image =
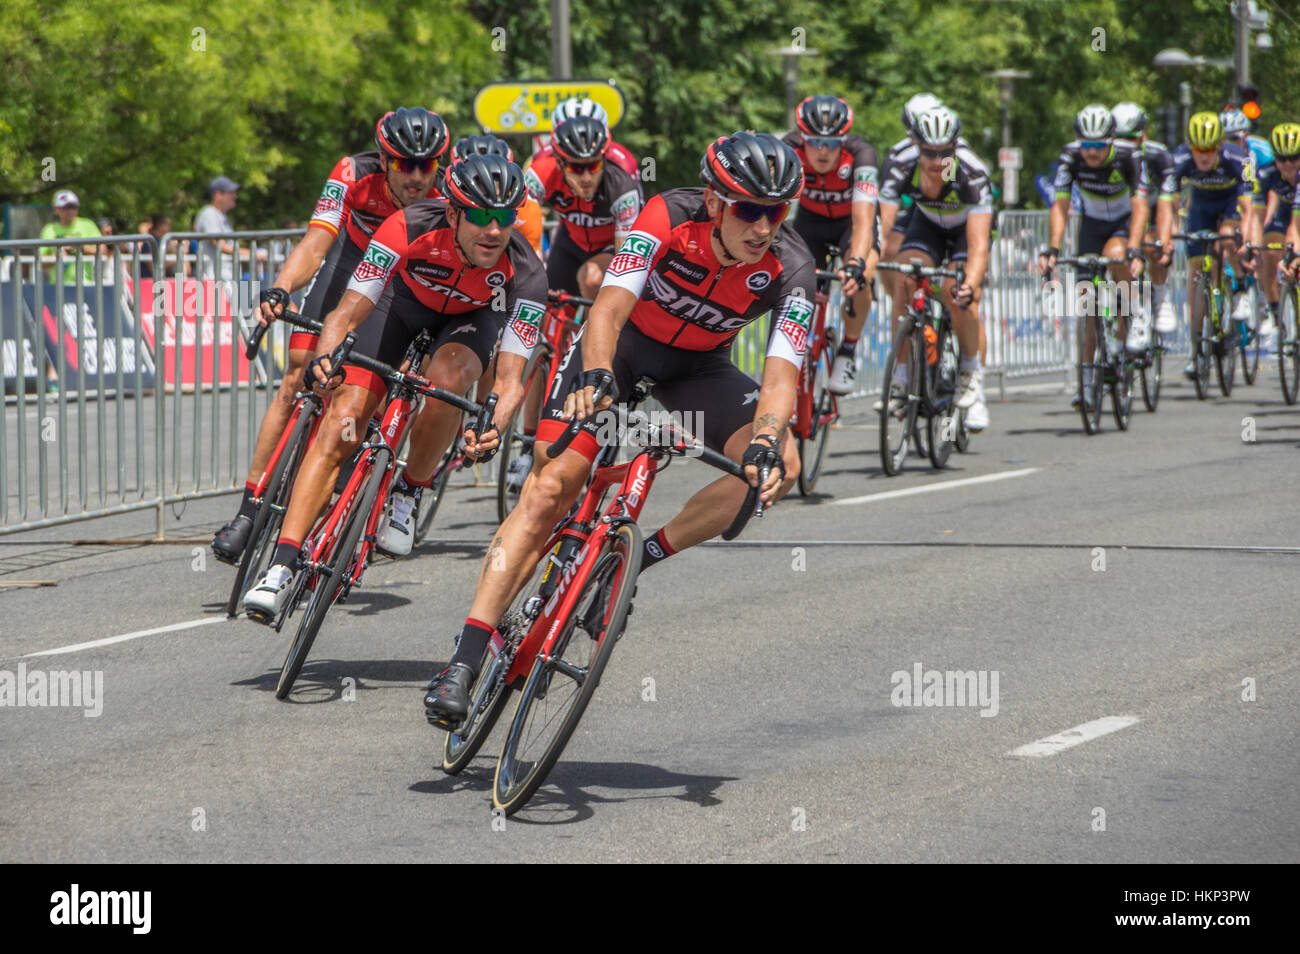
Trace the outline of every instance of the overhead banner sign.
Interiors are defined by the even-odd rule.
[[[530,81],[488,84],[477,92],[473,106],[475,119],[485,131],[497,134],[533,134],[551,131],[551,114],[559,102],[572,97],[588,97],[604,107],[608,115],[608,125],[612,128],[618,125],[625,113],[625,100],[613,80],[570,80]]]

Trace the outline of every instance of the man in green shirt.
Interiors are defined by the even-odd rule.
[[[40,239],[85,238],[98,237],[102,234],[91,219],[79,217],[79,199],[71,190],[61,190],[55,196],[53,206],[57,221],[46,224],[41,230]],[[94,283],[94,263],[95,245],[80,245],[83,256],[83,281],[87,286]],[[64,270],[63,283],[76,284],[75,261],[78,245],[70,245],[63,248],[65,261],[70,259]],[[41,249],[41,260],[54,260],[56,251],[54,247],[45,247]],[[53,282],[53,267],[46,264],[46,279]]]

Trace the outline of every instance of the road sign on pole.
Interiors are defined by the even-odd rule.
[[[486,132],[497,134],[538,134],[550,131],[552,111],[561,101],[575,96],[590,98],[604,107],[608,115],[608,124],[612,129],[620,122],[625,112],[625,102],[621,92],[613,80],[578,79],[574,80],[548,80],[492,83],[481,88],[476,95],[473,106],[475,119]]]

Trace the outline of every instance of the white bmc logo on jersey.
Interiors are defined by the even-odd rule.
[[[746,284],[749,289],[756,292],[761,291],[769,285],[771,280],[771,275],[766,271],[758,271],[746,277]]]

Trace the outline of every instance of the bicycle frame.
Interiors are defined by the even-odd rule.
[[[830,406],[819,412],[814,406],[816,386],[815,378],[817,366],[824,352],[828,350],[827,314],[829,301],[829,289],[823,290],[820,283],[815,297],[814,320],[809,346],[800,371],[794,417],[791,428],[797,438],[809,439],[822,428],[830,425],[839,418],[837,396],[827,391]]]
[[[255,486],[253,495],[256,501],[260,503],[268,489],[267,485],[270,477],[280,459],[289,438],[302,414],[309,413],[316,415],[307,439],[306,447],[310,447],[323,419],[324,400],[312,393],[304,392],[296,395],[295,406],[273,450],[266,467],[260,476]]]

